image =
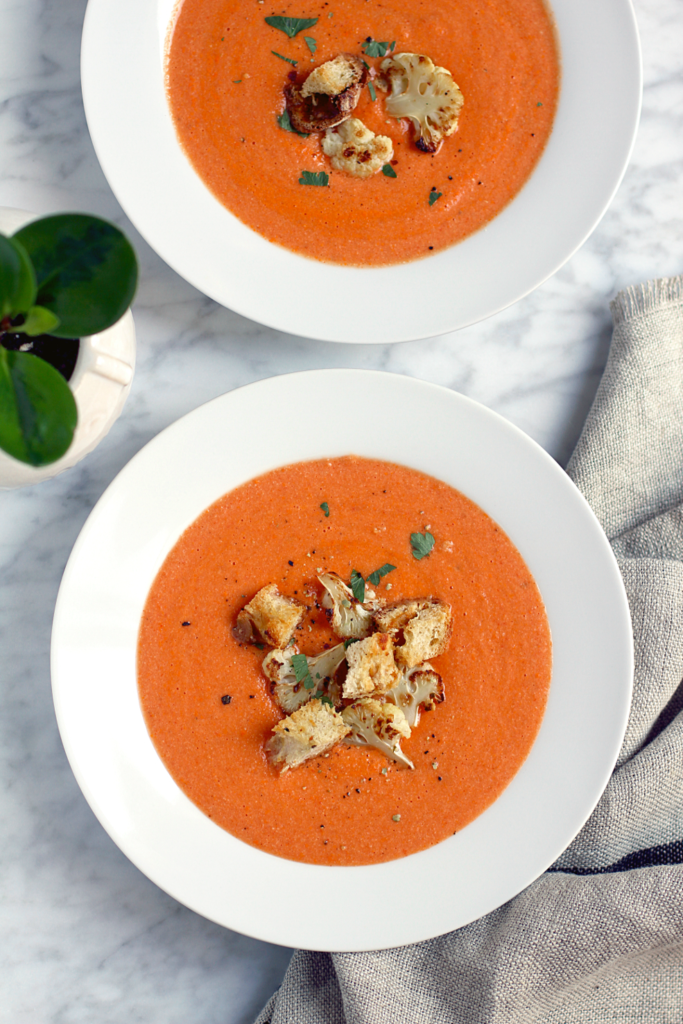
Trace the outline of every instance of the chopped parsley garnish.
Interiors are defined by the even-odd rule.
[[[243,81],[241,79],[239,80],[233,80],[233,84],[239,84]]]
[[[393,168],[390,163],[385,163],[382,168],[382,173],[386,176],[390,178],[397,178],[397,174]]]
[[[370,95],[372,101],[375,102],[377,98],[376,92],[373,84],[370,80],[368,83],[368,88]]]
[[[359,642],[359,638],[351,638],[344,640],[344,645],[345,651],[351,645],[355,643]]]
[[[271,51],[271,53],[280,59],[289,63],[296,68],[298,61],[287,57],[275,51]]]
[[[427,556],[433,548],[435,541],[434,536],[426,530],[424,534],[417,532],[410,534],[410,540],[413,557],[419,560]]]
[[[296,134],[301,137],[305,138],[309,137],[308,133],[299,132],[292,126],[288,111],[286,109],[283,113],[277,117],[277,124],[284,130]]]
[[[284,32],[290,38],[294,38],[297,34],[303,30],[314,26],[317,22],[319,18],[294,18],[279,16],[272,16],[264,18],[267,24],[274,28]]]
[[[543,105],[540,101],[536,103],[537,107],[541,107]]]
[[[316,685],[311,676],[307,658],[305,654],[298,653],[291,657],[291,664],[297,683],[302,683],[307,690],[313,689]]]
[[[395,41],[390,42],[386,41],[376,41],[369,36],[362,45],[362,49],[366,55],[372,58],[380,57],[384,57],[388,50],[393,51],[395,47]]]
[[[442,195],[442,193],[435,190],[432,190],[429,195],[429,204],[431,208],[434,204]]]
[[[362,604],[365,599],[365,581],[362,575],[354,568],[351,573],[350,586],[356,600]]]
[[[380,568],[369,574],[366,581],[373,586],[378,586],[381,579],[397,567],[389,563],[384,563]]]
[[[317,41],[312,37],[308,36],[304,36],[304,40],[311,54],[314,55],[316,51],[317,47]]]
[[[326,694],[317,693],[314,698],[318,699],[323,704],[327,704],[334,709],[334,701]]]
[[[326,187],[329,183],[329,175],[325,172],[312,172],[303,170],[301,176],[298,180],[299,184],[305,185]]]
[[[322,502],[319,507],[321,508],[327,518],[330,514],[329,506],[327,502]]]

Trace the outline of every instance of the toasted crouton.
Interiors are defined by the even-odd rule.
[[[305,608],[299,601],[280,595],[276,584],[268,584],[260,590],[239,613],[233,631],[233,636],[240,642],[255,643],[262,642],[277,648],[283,648],[288,644],[305,613]]]
[[[395,686],[401,676],[394,659],[394,647],[392,639],[387,633],[376,633],[349,646],[347,652],[348,671],[343,687],[343,698],[350,699],[383,693]]]
[[[323,151],[329,156],[334,169],[359,178],[367,178],[379,172],[393,157],[393,144],[390,138],[380,135],[376,135],[357,118],[350,118],[341,124],[327,130],[322,142]]]
[[[390,634],[394,640],[396,664],[404,668],[411,668],[443,653],[448,645],[451,633],[451,607],[438,600],[409,600],[377,612],[374,617],[378,628]]]
[[[296,131],[304,133],[320,132],[336,125],[348,118],[358,102],[362,87],[367,79],[367,70],[360,59],[351,54],[342,54],[317,68],[301,84],[289,83],[284,90],[287,109],[292,126]]]
[[[314,699],[277,724],[273,730],[274,734],[266,744],[267,751],[273,764],[283,764],[282,771],[298,766],[313,757],[323,754],[340,741],[350,732],[350,728],[330,705]]]

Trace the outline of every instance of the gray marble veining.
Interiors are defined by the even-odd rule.
[[[569,456],[600,377],[610,338],[609,300],[621,287],[652,277],[680,273],[683,268],[683,35],[680,0],[636,0],[644,53],[645,93],[641,126],[630,167],[610,209],[591,238],[558,274],[516,305],[485,322],[442,338],[393,346],[347,346],[316,342],[277,333],[220,308],[177,277],[146,245],[126,221],[99,168],[86,128],[79,86],[79,45],[86,0],[0,0],[3,58],[0,68],[0,204],[47,212],[68,209],[88,210],[116,220],[131,234],[142,260],[142,281],[134,309],[139,345],[137,376],[123,416],[97,451],[64,476],[33,488],[0,495],[0,623],[2,706],[0,721],[0,885],[0,1021],[10,1024],[247,1024],[280,980],[290,952],[223,930],[175,903],[137,871],[104,833],[85,802],[67,764],[54,720],[49,683],[50,623],[60,578],[71,548],[95,501],[129,458],[158,431],[204,401],[244,383],[298,369],[339,366],[383,369],[445,384],[490,406],[523,428],[563,464]]]

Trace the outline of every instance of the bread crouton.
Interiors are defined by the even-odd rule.
[[[305,608],[299,601],[281,595],[276,584],[268,584],[259,591],[239,613],[233,631],[233,636],[240,642],[255,643],[262,642],[277,648],[283,648],[288,644],[305,613]]]
[[[322,149],[329,158],[334,169],[359,178],[367,178],[379,172],[393,157],[393,145],[390,138],[380,135],[376,135],[357,118],[350,118],[337,126],[328,129],[322,141]]]
[[[448,645],[451,633],[451,607],[441,601],[435,600],[409,600],[375,613],[374,617],[378,628],[391,634],[395,645],[395,660],[398,665],[405,668],[411,668],[443,653]]]
[[[273,730],[274,734],[265,745],[272,763],[283,765],[282,771],[298,766],[313,757],[323,754],[341,740],[350,732],[350,728],[330,705],[314,699],[277,724]]]
[[[411,734],[411,730],[401,709],[397,705],[365,698],[342,710],[342,718],[351,730],[344,740],[346,744],[375,747],[390,758],[403,765],[412,769],[414,765],[401,750],[400,743],[402,738],[408,738]]]
[[[351,54],[342,54],[311,72],[302,84],[290,83],[285,87],[284,94],[291,125],[296,131],[304,133],[321,132],[340,123],[349,117],[359,100],[362,87],[367,79],[367,70],[360,59]]]
[[[396,685],[400,677],[400,672],[394,659],[394,647],[392,639],[387,633],[376,633],[349,646],[346,653],[348,665],[348,671],[343,687],[343,698],[350,699],[384,693]]]

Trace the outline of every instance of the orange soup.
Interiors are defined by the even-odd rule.
[[[216,824],[262,850],[294,860],[327,865],[356,865],[387,861],[427,848],[465,827],[498,797],[524,762],[540,726],[550,682],[551,642],[542,599],[527,566],[507,536],[478,506],[445,483],[402,466],[352,456],[286,466],[252,480],[221,498],[190,526],[168,556],[151,589],[141,623],[138,654],[139,695],[147,725],[156,749],[179,786]],[[402,747],[415,769],[401,768],[374,749],[337,745],[330,753],[282,773],[268,761],[264,748],[274,726],[283,718],[260,667],[268,648],[238,642],[231,633],[239,610],[266,584],[275,582],[282,594],[302,601],[308,609],[297,633],[297,645],[309,656],[336,642],[321,604],[317,574],[330,569],[348,580],[353,568],[366,576],[387,563],[395,567],[376,587],[376,595],[392,603],[417,596],[438,598],[452,607],[453,627],[449,649],[431,662],[445,684],[445,700],[423,715]],[[410,533],[429,531],[436,541],[428,555],[418,560],[411,550]]]
[[[379,265],[406,262],[454,244],[489,222],[517,194],[532,172],[551,132],[559,86],[559,58],[551,16],[543,0],[392,0],[391,4],[365,0],[311,1],[285,0],[277,9],[256,0],[183,0],[170,38],[167,61],[167,94],[179,140],[195,169],[217,198],[246,224],[274,243],[319,260],[356,265]],[[392,139],[394,153],[389,174],[380,172],[363,181],[332,169],[317,132],[304,138],[280,127],[277,119],[284,111],[283,89],[291,79],[300,84],[314,68],[345,51],[360,56],[376,76],[383,59],[362,49],[369,39],[395,45],[393,52],[421,53],[450,72],[465,98],[456,133],[445,139],[438,153],[423,153],[416,147],[410,122],[388,116],[383,93],[370,82],[352,114],[375,133]],[[273,15],[317,21],[291,38],[264,20]],[[317,187],[299,183],[303,172],[329,172],[329,186]]]

